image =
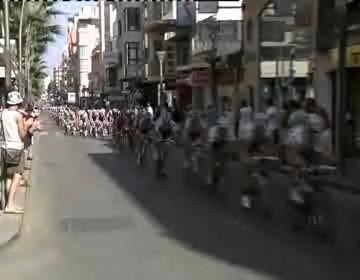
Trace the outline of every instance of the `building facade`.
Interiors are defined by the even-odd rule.
[[[118,62],[116,72],[117,80],[122,96],[127,95],[137,87],[137,83],[143,79],[144,73],[144,52],[145,48],[144,43],[144,34],[143,30],[144,22],[144,2],[130,2],[122,1],[117,3],[116,28],[116,39],[114,42],[114,46],[117,50],[117,56]]]
[[[89,74],[89,92],[90,98],[96,98],[101,97],[102,89],[103,66],[101,55],[101,49],[99,45],[92,50],[91,63],[91,71]]]
[[[360,23],[360,7],[358,1],[339,1],[318,0],[314,2],[312,11],[314,27],[315,32],[313,38],[315,52],[313,66],[313,84],[316,97],[329,113],[333,127],[332,131],[334,132],[333,139],[334,147],[339,140],[340,131],[337,131],[339,127],[343,128],[346,136],[347,142],[342,144],[346,154],[352,156],[360,153],[360,105],[358,93],[360,89],[360,85],[359,81],[360,75],[360,39],[358,35]],[[343,65],[339,64],[339,34],[337,30],[341,29],[339,26],[341,14],[346,19],[345,24],[345,44],[344,48],[345,54],[345,60]],[[337,90],[341,68],[345,69],[345,75],[341,77],[344,81],[345,87],[341,92]],[[346,120],[342,119],[344,115],[346,115]]]
[[[115,94],[119,94],[117,78],[118,52],[116,44],[117,34],[117,4],[109,2],[102,1],[98,3],[103,5],[104,12],[100,16],[101,25],[100,30],[104,29],[103,36],[101,32],[101,39],[100,48],[105,48],[101,56],[102,57],[103,73],[103,80],[102,93],[106,96]]]
[[[99,44],[100,37],[99,26],[99,10],[97,6],[93,7],[89,6],[84,6],[80,12],[77,19],[77,62],[78,76],[79,86],[77,90],[80,100],[85,100],[84,98],[90,97],[89,90],[89,73],[92,73],[91,66],[92,52],[95,47]]]

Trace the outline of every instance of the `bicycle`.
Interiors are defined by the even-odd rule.
[[[201,169],[200,167],[201,163],[205,158],[206,146],[202,143],[197,142],[193,142],[192,144],[191,142],[190,152],[188,156],[186,152],[185,154],[184,171],[184,178],[187,183],[186,185],[190,185],[189,182],[193,176],[197,176],[200,175]]]
[[[164,177],[166,176],[163,172],[164,167],[166,159],[168,155],[170,147],[170,145],[174,144],[176,142],[172,139],[168,138],[166,139],[153,139],[153,158],[155,162],[155,177],[158,178]]]
[[[149,147],[151,143],[151,139],[149,135],[148,134],[144,134],[143,137],[142,142],[141,140],[140,146],[137,152],[137,165],[139,166],[143,165],[145,158],[146,160],[146,155]]]
[[[289,211],[289,221],[291,230],[298,231],[305,229],[307,225],[316,230],[321,237],[328,237],[331,232],[328,228],[331,217],[331,211],[324,200],[320,201],[315,198],[321,194],[326,194],[319,180],[312,180],[318,177],[324,175],[336,174],[338,172],[336,167],[325,165],[320,165],[314,166],[305,167],[296,172],[293,167],[285,167],[285,171],[289,171],[295,175],[295,183],[290,188],[288,193]]]

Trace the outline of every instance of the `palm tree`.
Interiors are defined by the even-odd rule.
[[[39,65],[39,71],[43,72],[44,63],[40,63],[41,57],[44,53],[49,43],[54,41],[56,36],[60,34],[60,27],[52,23],[52,17],[61,14],[54,8],[54,2],[42,1],[22,2],[15,2],[11,1],[10,16],[10,37],[16,39],[17,43],[18,57],[18,61],[12,61],[17,70],[19,86],[21,91],[24,87],[22,80],[27,81],[26,90],[27,95],[32,94],[31,84],[38,85],[41,83],[36,79],[42,79],[44,75],[29,75],[34,73],[31,65]]]

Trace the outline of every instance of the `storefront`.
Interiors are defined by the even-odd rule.
[[[346,150],[349,155],[360,155],[360,45],[348,46],[346,52],[346,100],[347,112],[349,112],[351,117],[348,122],[349,129],[347,130],[349,135]],[[337,65],[337,49],[330,50],[330,55],[334,64]],[[332,75],[332,84],[333,92],[336,93],[336,71]],[[336,94],[333,96],[336,97]]]
[[[202,110],[213,104],[211,88],[211,72],[209,68],[197,68],[185,71],[178,72],[177,85],[177,94],[180,104],[192,104],[194,108]],[[237,94],[237,89],[235,73],[233,69],[224,68],[217,70],[217,92],[221,106],[225,104],[232,106],[234,94]]]

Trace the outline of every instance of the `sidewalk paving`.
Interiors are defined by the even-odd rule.
[[[0,250],[8,245],[14,241],[20,236],[23,219],[24,214],[7,214],[2,212],[0,215]],[[17,191],[15,199],[16,205],[21,206],[19,207],[25,208],[26,206],[27,195],[29,190],[30,170],[26,170],[24,175],[26,183],[24,186],[20,186]]]

